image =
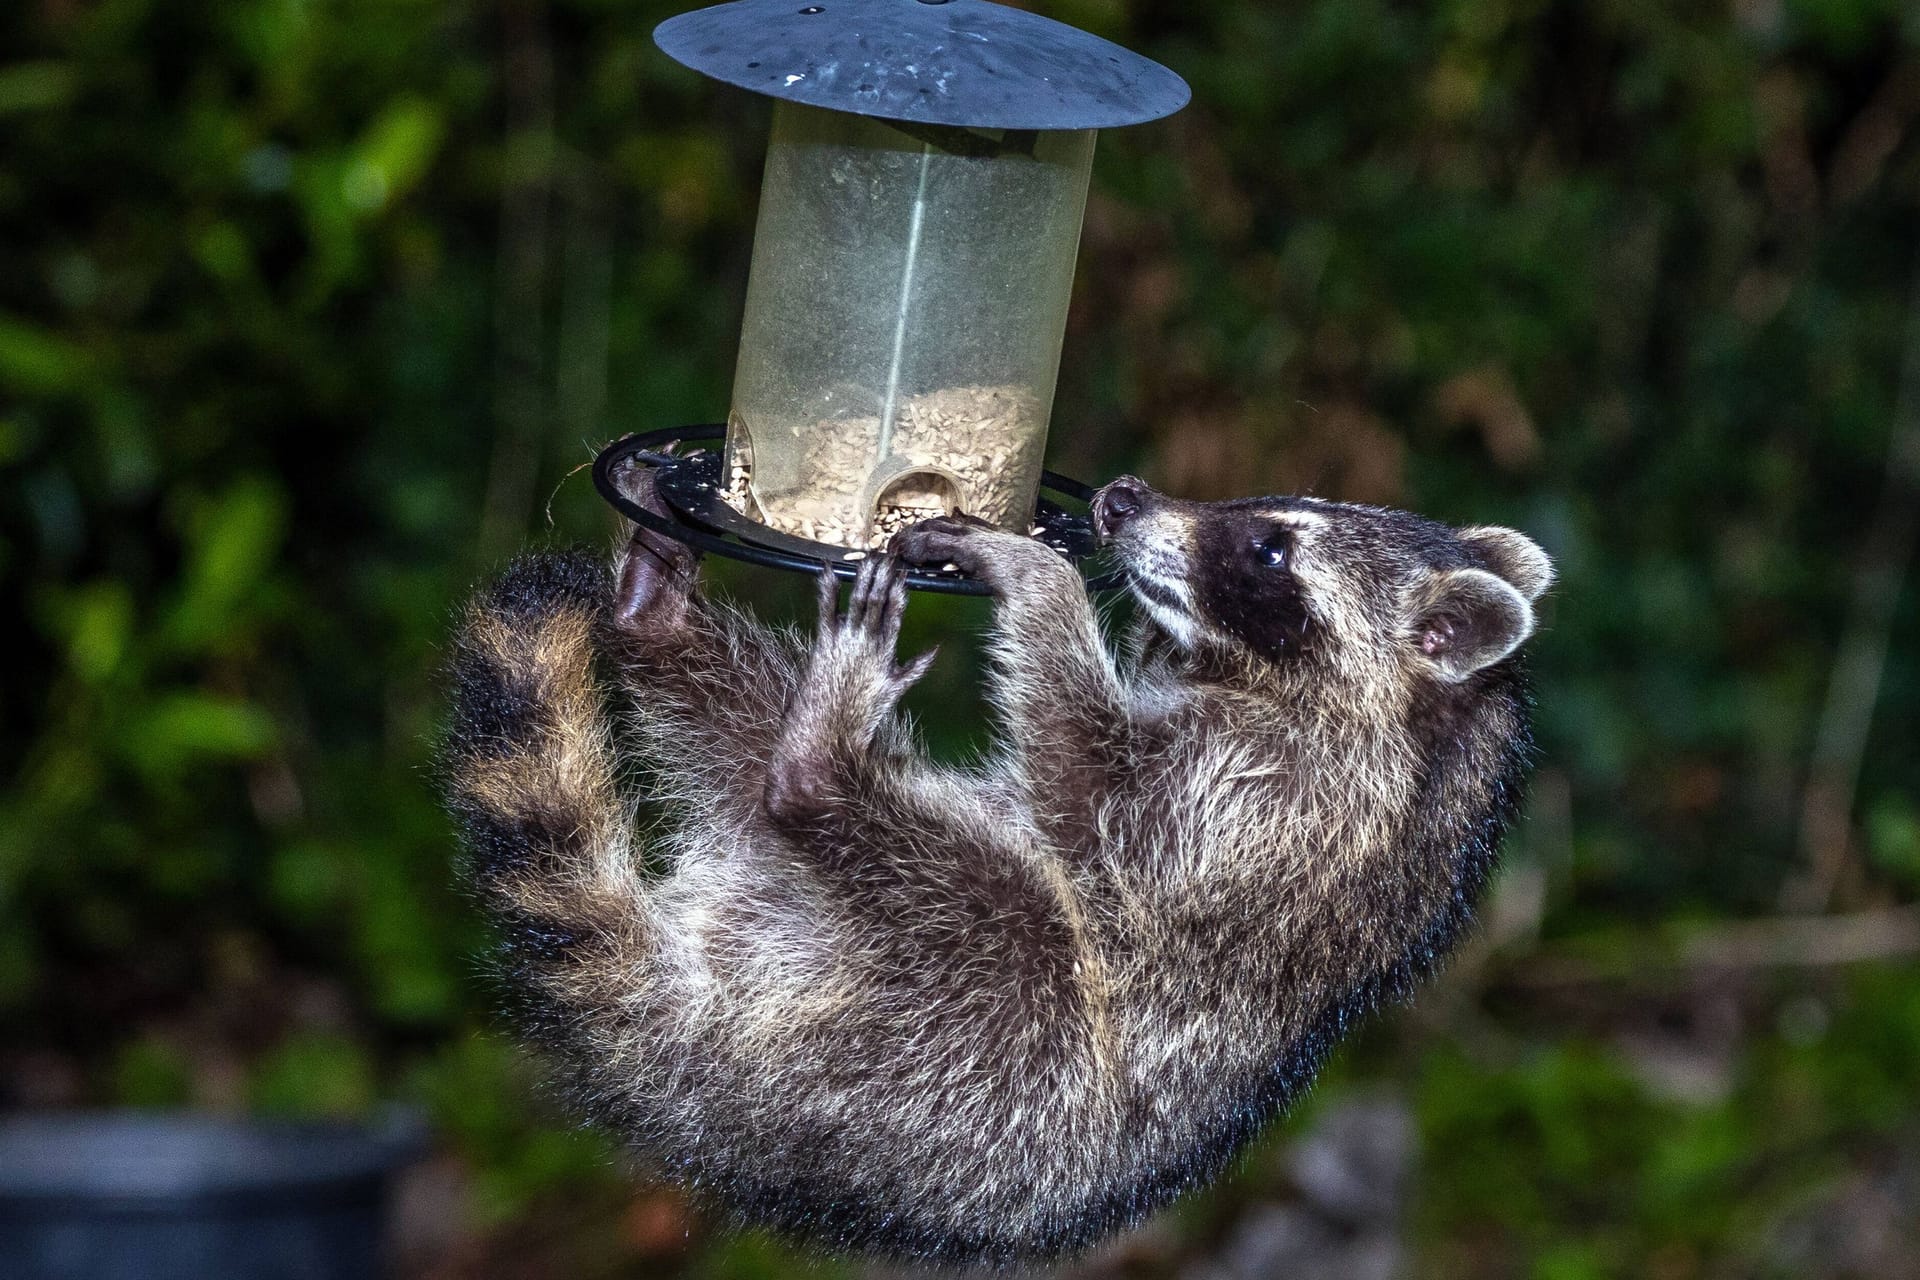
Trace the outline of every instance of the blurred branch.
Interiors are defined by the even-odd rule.
[[[1832,203],[1836,208],[1853,203],[1869,191],[1881,178],[1916,117],[1920,115],[1920,63],[1907,62],[1895,67],[1869,102],[1863,107],[1842,135],[1831,164],[1828,184]]]
[[[545,303],[554,140],[553,61],[545,0],[503,0],[501,7],[506,113],[494,319],[495,359],[495,436],[479,539],[479,553],[485,561],[503,555],[523,539],[534,502],[546,412],[544,388]]]
[[[1920,276],[1917,272],[1908,314],[1906,346],[1881,496],[1855,576],[1849,613],[1819,724],[1803,799],[1800,838],[1806,874],[1785,887],[1783,903],[1789,910],[1825,910],[1851,862],[1851,818],[1872,719],[1884,675],[1897,603],[1920,529]]]
[[[1832,916],[1789,916],[1746,921],[1694,931],[1674,942],[1637,936],[1619,943],[1604,954],[1580,953],[1571,948],[1549,947],[1528,953],[1501,967],[1496,985],[1527,988],[1570,986],[1621,981],[1681,973],[1780,968],[1825,968],[1920,955],[1920,906],[1906,906]]]
[[[1903,907],[1825,917],[1788,917],[1744,922],[1707,931],[1689,938],[1682,948],[1681,963],[1692,968],[1827,967],[1908,956],[1920,951],[1920,908]]]

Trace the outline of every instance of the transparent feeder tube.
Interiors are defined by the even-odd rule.
[[[853,548],[879,547],[897,528],[939,511],[962,510],[1003,527],[1024,530],[1034,508],[1095,140],[1093,131],[1015,132],[907,126],[782,102],[775,109],[729,423],[727,450],[730,501],[775,530]]]

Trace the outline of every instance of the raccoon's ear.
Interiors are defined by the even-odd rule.
[[[1551,584],[1555,576],[1552,562],[1542,549],[1528,536],[1513,529],[1496,526],[1475,526],[1457,530],[1457,538],[1485,560],[1491,570],[1512,585],[1529,601],[1537,600]]]
[[[1413,641],[1443,679],[1457,682],[1511,655],[1534,631],[1534,615],[1529,601],[1506,579],[1480,569],[1459,569],[1436,573],[1420,594],[1412,619]]]

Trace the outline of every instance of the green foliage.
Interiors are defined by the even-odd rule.
[[[766,109],[673,67],[647,40],[670,4],[29,0],[0,9],[0,605],[15,627],[0,724],[0,1101],[183,1103],[350,1115],[397,1096],[424,1104],[467,1172],[480,1223],[505,1235],[572,1204],[618,1260],[623,1180],[607,1148],[533,1103],[525,1065],[495,1036],[483,933],[452,883],[450,837],[433,795],[434,671],[465,587],[526,541],[606,536],[607,518],[574,468],[607,436],[724,411]],[[1884,907],[1920,890],[1915,593],[1903,592],[1885,629],[1858,635],[1854,574],[1876,531],[1910,325],[1920,161],[1913,80],[1920,21],[1901,0],[1713,4],[1534,0],[1065,0],[1050,11],[1159,56],[1191,78],[1197,104],[1173,121],[1104,137],[1050,449],[1056,466],[1092,477],[1130,468],[1197,497],[1298,487],[1529,528],[1562,566],[1536,651],[1544,773],[1513,857],[1549,880],[1539,932],[1555,959],[1631,975],[1665,922],[1771,912],[1806,870],[1809,763],[1843,635],[1885,647],[1830,897],[1843,906]],[[1767,1273],[1780,1226],[1915,1131],[1920,978],[1896,965],[1836,980],[1734,982],[1745,1013],[1715,1102],[1660,1096],[1622,1035],[1672,995],[1628,985],[1595,1009],[1476,989],[1366,1066],[1416,1090],[1427,1137],[1422,1246],[1442,1271],[1523,1276]],[[921,602],[908,646],[947,641],[947,657],[912,702],[940,752],[962,754],[983,734],[964,642],[977,606]],[[686,1264],[715,1277],[778,1274],[787,1256],[750,1238]],[[724,581],[777,615],[803,614],[805,586],[729,570]]]
[[[250,1107],[263,1114],[302,1117],[363,1117],[373,1104],[374,1084],[366,1050],[352,1039],[321,1033],[296,1033],[283,1041],[258,1064],[251,1083]]]
[[[581,1195],[609,1189],[617,1177],[608,1141],[595,1134],[540,1123],[542,1115],[529,1113],[527,1063],[504,1041],[494,1036],[469,1036],[448,1044],[442,1053],[415,1068],[406,1088],[408,1096],[425,1107],[439,1128],[477,1167],[476,1208],[483,1220],[505,1223],[531,1203],[560,1194]]]
[[[148,1108],[179,1107],[188,1104],[191,1098],[191,1065],[178,1047],[158,1039],[128,1042],[119,1048],[112,1065],[111,1095],[123,1105]]]
[[[1531,1258],[1536,1277],[1645,1274],[1671,1267],[1686,1275],[1711,1260],[1766,1272],[1767,1230],[1778,1218],[1843,1178],[1852,1163],[1914,1138],[1914,1096],[1920,1077],[1914,1050],[1917,987],[1910,972],[1869,969],[1825,997],[1801,996],[1820,1011],[1818,1029],[1757,1036],[1722,1096],[1686,1099],[1660,1095],[1619,1053],[1576,1041],[1540,1047],[1509,1063],[1476,1062],[1456,1049],[1430,1053],[1420,1067],[1420,1109],[1424,1125],[1423,1208],[1428,1232],[1438,1240],[1474,1243],[1472,1252],[1439,1252],[1445,1274],[1504,1274],[1519,1259]],[[1825,998],[1839,1005],[1828,1021]]]

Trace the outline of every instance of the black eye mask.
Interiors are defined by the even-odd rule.
[[[1291,539],[1275,539],[1276,528],[1268,519],[1247,518],[1203,522],[1198,534],[1194,570],[1194,604],[1203,621],[1234,636],[1254,652],[1271,661],[1286,661],[1303,651],[1310,629],[1310,617],[1300,585],[1291,570]]]

